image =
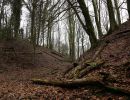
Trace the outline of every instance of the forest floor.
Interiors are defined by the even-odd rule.
[[[120,28],[115,31],[110,35],[105,36],[102,40],[106,41],[107,44],[105,46],[100,53],[100,54],[97,55],[96,59],[102,59],[105,63],[104,65],[100,67],[89,72],[85,77],[100,77],[99,73],[101,72],[108,73],[117,81],[115,82],[107,82],[106,84],[115,88],[119,88],[123,90],[124,93],[113,93],[95,85],[96,86],[87,85],[83,87],[71,88],[66,88],[55,86],[43,85],[33,84],[30,80],[34,78],[43,79],[55,80],[56,79],[61,80],[59,79],[63,78],[65,72],[73,66],[73,64],[65,59],[62,55],[54,51],[41,47],[37,47],[36,50],[35,58],[34,59],[33,49],[32,45],[26,40],[18,40],[0,41],[0,100],[130,100],[129,94],[130,92],[130,22],[126,22],[120,26]],[[79,64],[91,59],[92,55],[93,55],[99,50],[100,46],[99,46],[93,50],[90,50],[83,55],[84,57],[81,56]]]

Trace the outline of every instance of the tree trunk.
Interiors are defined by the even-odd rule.
[[[34,52],[33,59],[33,63],[35,63],[35,56],[36,42],[36,35],[35,22],[35,17],[36,5],[36,1],[34,0],[32,2],[32,6],[31,19],[31,41],[33,45]]]
[[[130,96],[130,91],[129,91],[125,89],[123,89],[119,87],[114,87],[107,85],[103,82],[98,77],[96,78],[85,78],[81,79],[69,80],[53,80],[39,79],[32,79],[31,81],[35,84],[46,85],[50,85],[62,87],[69,88],[76,88],[89,85],[90,86],[94,86],[99,87],[99,88],[111,93],[119,94],[123,95]]]
[[[49,49],[53,49],[52,40],[52,15],[49,16],[48,24],[47,37],[47,46]]]
[[[21,0],[13,0],[12,9],[13,13],[12,17],[13,15],[13,22],[12,20],[13,24],[14,32],[14,37],[17,38],[18,36],[20,24],[20,18],[21,14],[22,2]]]
[[[31,18],[31,41],[33,44],[33,46],[35,42],[34,41],[34,37],[35,39],[34,35],[34,31],[35,21],[35,10],[36,6],[33,0],[32,6],[33,8],[32,7]]]
[[[83,15],[85,19],[87,30],[87,34],[89,35],[90,43],[91,41],[91,46],[92,48],[96,47],[98,40],[97,42],[96,34],[94,30],[93,23],[92,25],[91,16],[90,18],[88,7],[87,8],[84,0],[77,0],[77,1],[79,4],[80,8],[82,11]]]
[[[72,80],[74,79],[70,80],[54,80],[40,79],[32,79],[31,81],[36,84],[50,85],[64,87],[79,87],[87,85],[92,85],[93,84],[100,85],[101,83],[99,79],[97,78],[86,78],[82,79],[76,79]]]
[[[76,60],[75,59],[75,18],[74,20],[75,16],[73,15],[73,11],[71,9],[69,9],[68,14],[69,18],[68,16],[68,33],[69,47],[69,54],[72,61]],[[68,5],[68,9],[69,7],[70,8],[70,5]]]
[[[110,33],[115,30],[116,27],[117,29],[117,24],[115,18],[115,16],[113,8],[112,1],[111,0],[107,0],[107,6],[109,14],[110,26],[110,28],[109,33]]]
[[[127,0],[127,6],[129,17],[130,20],[130,0]]]
[[[100,18],[100,14],[98,14],[98,4],[96,0],[92,0],[94,11],[96,24],[97,26],[99,38],[100,39],[103,35],[101,27],[101,24],[99,18]],[[100,2],[99,1],[99,3],[100,3]]]
[[[79,46],[80,42],[79,38],[80,40],[80,25],[77,31],[77,39],[76,37],[77,41],[77,58],[81,57],[80,56],[80,51]]]
[[[41,28],[41,20],[42,12],[42,8],[43,2],[40,2],[39,15],[38,14],[39,21],[38,22],[38,26],[37,39],[37,45],[39,45],[39,41]]]
[[[121,25],[121,22],[120,13],[118,5],[118,2],[120,1],[114,0],[116,11],[117,12],[118,24]]]
[[[70,79],[80,78],[87,74],[88,73],[93,70],[101,67],[104,63],[104,61],[100,60],[94,61],[88,60],[90,61],[87,61],[83,64],[79,65],[76,67],[75,67],[67,73],[66,71],[67,74],[64,76]]]

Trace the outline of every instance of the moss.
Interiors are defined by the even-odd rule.
[[[100,59],[95,60],[97,61],[92,61],[92,62],[89,60],[88,59],[85,63],[85,65],[93,67],[95,67],[104,63],[104,61]]]

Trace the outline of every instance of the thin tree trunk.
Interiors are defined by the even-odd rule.
[[[100,16],[99,15],[101,14],[98,14],[98,4],[96,0],[92,0],[93,5],[94,9],[95,19],[98,31],[99,36],[99,40],[102,36],[104,34],[102,32],[100,20],[99,21]]]
[[[82,37],[81,41],[82,45],[82,53],[83,55],[85,51],[84,48],[84,35],[82,31]]]
[[[40,4],[40,8],[39,11],[40,9],[39,14],[38,19],[39,17],[38,27],[37,40],[37,45],[39,45],[40,32],[41,28],[41,21],[42,9],[42,1]]]
[[[34,25],[35,27],[35,16],[36,4],[35,0],[33,0],[32,5],[33,9],[32,7],[31,18],[31,41],[33,45],[34,52],[33,59],[34,64],[35,62],[35,51],[36,47],[35,49],[36,43],[36,31]]]
[[[130,20],[130,0],[127,0],[127,6],[129,17]]]
[[[58,50],[59,54],[61,51],[61,47],[59,46],[61,46],[60,42],[61,38],[60,27],[59,22],[57,28],[58,26]],[[59,16],[58,19],[59,21]]]
[[[81,57],[80,56],[79,44],[81,43],[79,42],[80,36],[80,25],[79,28],[77,31],[77,50],[78,48],[77,53],[77,58]]]
[[[110,33],[115,30],[116,27],[117,29],[117,24],[115,18],[115,16],[113,8],[112,1],[111,0],[107,0],[107,6],[109,14],[110,26],[110,28],[109,33]]]
[[[70,56],[73,62],[75,59],[75,19],[74,18],[75,16],[71,14],[73,13],[71,9],[69,9],[68,14],[69,18],[68,16],[68,24],[69,32],[68,30],[69,42],[69,50]],[[68,8],[70,8],[70,5],[68,5]]]
[[[115,4],[116,12],[117,12],[118,24],[121,25],[121,22],[120,13],[118,5],[118,2],[120,1],[114,0]]]

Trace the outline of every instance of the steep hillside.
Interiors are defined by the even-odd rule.
[[[105,41],[100,43],[102,44],[95,49],[94,50],[90,50],[83,55],[84,57],[85,61],[87,59],[92,59],[93,55],[97,53],[96,52],[100,50],[101,46],[104,45],[102,49],[98,55],[95,57],[105,60],[105,62],[110,63],[116,65],[114,64],[120,65],[122,62],[123,61],[126,59],[128,60],[129,56],[129,52],[130,48],[129,43],[130,43],[129,38],[130,40],[130,21],[126,21],[128,22],[123,23],[119,28],[115,30],[112,34],[104,36],[102,39],[102,41]],[[81,59],[79,60],[83,60],[82,58],[83,58],[82,56]],[[116,60],[117,59],[119,60]],[[117,61],[114,61],[115,60]]]

